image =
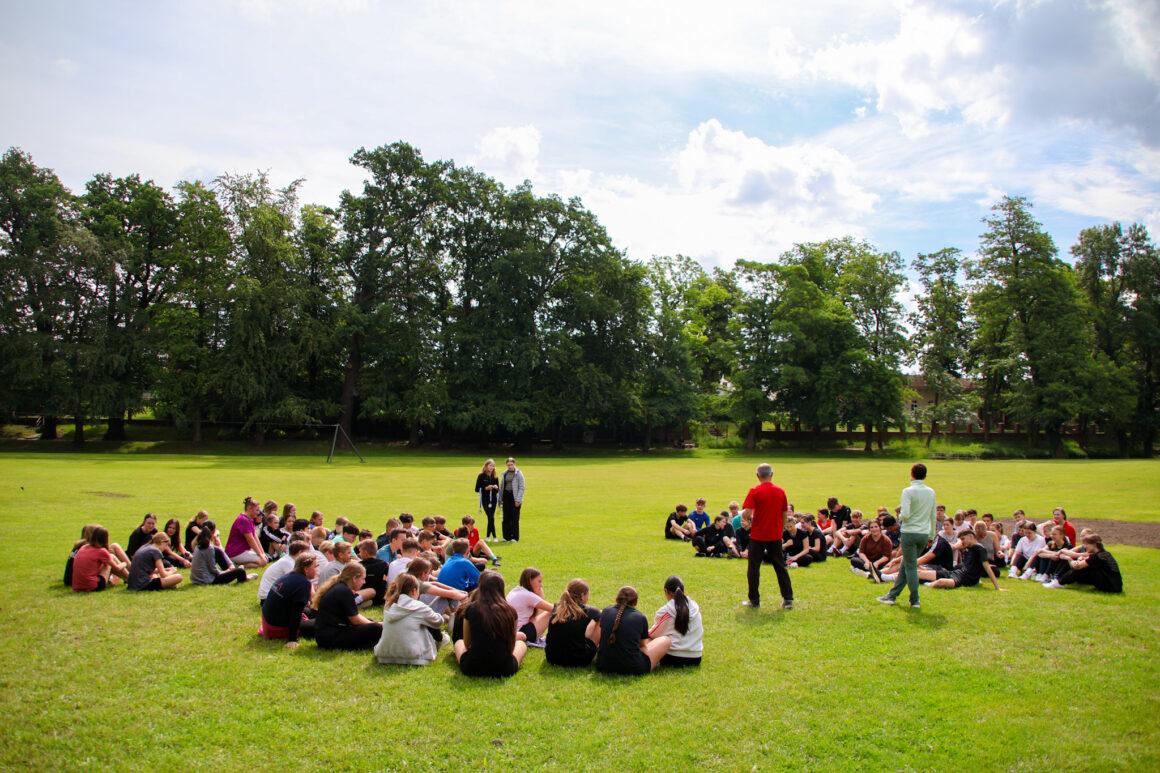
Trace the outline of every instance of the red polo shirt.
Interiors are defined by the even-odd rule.
[[[743,507],[752,510],[753,515],[750,539],[764,541],[778,541],[782,540],[784,514],[787,509],[787,497],[785,491],[771,482],[765,481],[751,489],[746,496]]]

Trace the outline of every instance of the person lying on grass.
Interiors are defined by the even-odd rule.
[[[596,669],[604,674],[643,675],[653,671],[670,649],[671,639],[667,636],[660,636],[655,639],[649,639],[647,618],[635,608],[639,597],[634,587],[624,586],[617,592],[616,603],[602,610],[599,623],[600,635],[596,660]]]
[[[975,533],[969,529],[965,529],[959,536],[961,561],[959,568],[949,572],[941,567],[919,570],[919,580],[933,588],[950,589],[977,585],[985,572],[997,591],[1006,591],[998,583],[990,564],[987,562],[985,549],[977,543]]]
[[[403,573],[388,587],[381,636],[374,648],[375,657],[378,663],[423,666],[431,664],[437,656],[439,647],[448,640],[440,630],[444,618],[420,600],[419,581],[411,574]]]
[[[505,600],[503,576],[489,569],[480,575],[475,596],[456,617],[462,619],[462,638],[455,642],[454,652],[462,674],[468,676],[510,677],[517,672],[527,652],[524,634],[517,631],[517,611]]]
[[[134,591],[151,591],[175,588],[183,579],[181,574],[164,566],[162,547],[168,544],[168,538],[164,533],[156,532],[148,543],[137,550],[131,562],[126,589]]]

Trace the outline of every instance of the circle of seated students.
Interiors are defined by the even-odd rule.
[[[1105,592],[1122,593],[1122,577],[1114,557],[1106,550],[1099,535],[1086,527],[1077,535],[1063,508],[1054,508],[1051,521],[1036,525],[1021,509],[1014,512],[1015,529],[1011,537],[990,512],[979,515],[975,509],[959,510],[949,517],[944,504],[936,506],[936,534],[918,559],[919,579],[930,587],[947,589],[976,586],[987,576],[995,588],[1000,589],[997,579],[1005,568],[1009,578],[1037,581],[1050,590],[1083,583]],[[872,520],[833,497],[815,514],[797,514],[790,503],[781,540],[787,568],[800,568],[824,562],[828,556],[849,559],[851,572],[876,583],[895,581],[902,561],[898,520],[887,507],[879,507]],[[694,557],[747,558],[751,517],[734,501],[712,518],[705,512],[706,500],[698,497],[692,514],[684,504],[677,504],[665,521],[664,538],[690,542]]]

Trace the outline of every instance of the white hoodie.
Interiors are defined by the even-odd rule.
[[[696,602],[687,597],[689,609],[688,631],[681,635],[675,628],[676,609],[675,600],[670,600],[654,614],[654,626],[649,633],[650,638],[665,635],[671,637],[672,643],[668,654],[678,657],[697,658],[702,656],[702,646],[703,630],[701,614]]]
[[[439,627],[444,619],[426,604],[406,594],[402,594],[385,612],[381,637],[373,651],[378,661],[383,664],[428,665],[437,657],[438,646],[427,627]],[[440,645],[448,639],[445,635],[441,635]]]

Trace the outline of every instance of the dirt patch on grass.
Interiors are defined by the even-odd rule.
[[[127,493],[107,491],[84,491],[83,493],[90,495],[104,498],[123,499],[132,498],[133,495]]]
[[[1156,548],[1160,548],[1160,523],[1145,523],[1116,520],[1090,520],[1070,519],[1078,534],[1084,528],[1091,528],[1108,544],[1123,544]],[[1011,535],[1015,522],[1006,522],[1005,527],[1006,534]]]

